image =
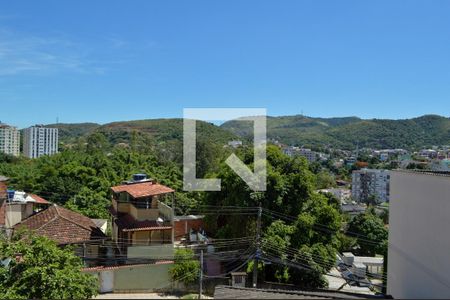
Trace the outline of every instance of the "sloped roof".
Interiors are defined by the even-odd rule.
[[[45,236],[55,241],[59,244],[65,244],[76,243],[98,239],[105,238],[103,233],[90,218],[56,205],[52,205],[52,206],[31,216],[14,226],[14,231],[24,227],[37,233],[37,234]]]
[[[46,204],[50,205],[51,203],[43,198],[37,195],[33,194],[29,194],[30,197],[34,200],[35,200],[36,203],[41,204]]]
[[[126,184],[112,187],[111,190],[116,193],[125,192],[129,194],[134,198],[138,198],[170,193],[174,192],[174,190],[166,186],[157,183],[149,182],[145,182],[141,183]]]

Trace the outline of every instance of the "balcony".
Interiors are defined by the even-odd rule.
[[[153,209],[151,205],[148,205],[144,202],[133,201],[131,202],[118,201],[113,198],[112,204],[115,211],[119,213],[125,213],[131,215],[135,220],[140,221],[148,220],[155,221],[160,217],[164,220],[172,220],[173,217],[172,208],[165,204],[159,201],[156,202]]]

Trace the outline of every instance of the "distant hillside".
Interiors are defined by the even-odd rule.
[[[125,143],[129,143],[134,132],[150,139],[154,142],[181,142],[183,137],[183,119],[151,119],[149,120],[143,120],[116,122],[101,125],[93,123],[63,124],[50,124],[45,126],[59,128],[60,141],[64,143],[70,143],[75,142],[78,137],[86,137],[91,134],[96,132],[100,132],[106,135],[108,139],[112,144]],[[205,122],[197,121],[197,129],[198,139],[225,144],[230,140],[235,139],[236,135],[215,125]]]
[[[429,115],[405,120],[388,120],[376,119],[366,120],[355,117],[335,118],[316,118],[297,115],[295,116],[268,117],[267,122],[268,129],[267,133],[269,138],[277,140],[282,143],[289,145],[321,146],[328,145],[345,149],[353,149],[357,146],[361,147],[382,148],[401,148],[412,149],[437,145],[450,144],[450,118],[433,115]],[[115,122],[102,125],[91,123],[69,124],[52,124],[47,126],[60,128],[60,140],[65,143],[72,143],[79,137],[85,137],[95,132],[103,132],[112,144],[123,143],[129,143],[134,132],[157,143],[178,143],[182,141],[183,133],[183,119],[150,119],[146,120]],[[219,127],[210,123],[198,121],[197,126],[198,138],[204,141],[223,144],[230,140],[238,138],[244,139],[252,137],[252,122],[234,121],[226,122]]]
[[[182,141],[183,137],[183,121],[180,117],[173,119],[156,119],[128,121],[108,123],[97,128],[96,131],[104,133],[114,143],[127,142],[133,132],[136,132],[147,135],[156,141],[161,142],[165,142],[174,140],[178,141]],[[197,133],[198,139],[204,139],[213,142],[217,142],[225,145],[229,140],[235,139],[236,135],[213,124],[201,121],[197,121]]]
[[[336,118],[315,118],[297,115],[296,116],[268,117],[267,122],[267,137],[288,145],[301,145],[316,146],[327,145],[348,149],[354,149],[357,145],[361,147],[382,148],[402,148],[411,149],[428,146],[450,144],[450,119],[441,116],[431,115],[405,120],[386,120],[378,119],[364,120],[356,117]],[[221,127],[244,138],[251,137],[252,133],[252,127],[248,122],[236,121],[230,121],[221,125]]]
[[[45,127],[59,128],[59,137],[60,141],[67,143],[72,141],[79,137],[88,135],[96,130],[101,125],[94,123],[75,123],[71,124],[65,123],[60,123],[56,124],[49,124]]]

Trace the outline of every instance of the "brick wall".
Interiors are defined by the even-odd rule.
[[[193,231],[194,230],[198,231],[200,228],[204,228],[204,223],[202,219],[197,219],[193,220],[179,220],[174,222],[175,240],[179,240],[187,235],[192,227]]]

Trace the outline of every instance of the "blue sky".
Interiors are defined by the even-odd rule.
[[[165,117],[180,117],[184,107],[266,107],[270,115],[287,115],[303,113],[312,116],[358,116],[366,118],[406,118],[432,113],[450,116],[450,1],[176,1],[41,1],[1,1],[0,9],[0,120],[21,127],[37,123],[53,123],[58,116],[60,122],[100,122]]]

